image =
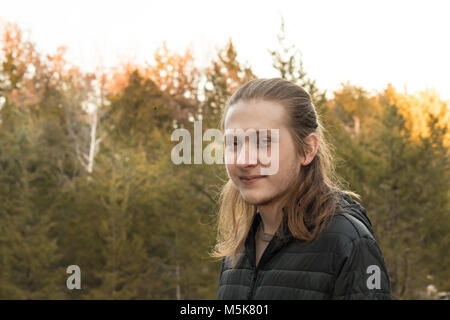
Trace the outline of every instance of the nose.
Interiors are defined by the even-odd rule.
[[[254,143],[250,143],[248,142],[248,138],[247,136],[245,141],[244,146],[237,150],[237,154],[236,165],[238,168],[242,168],[256,166],[258,163],[258,150],[255,144]]]

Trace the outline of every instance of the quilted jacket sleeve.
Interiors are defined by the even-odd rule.
[[[366,237],[361,237],[348,242],[343,249],[343,254],[337,260],[337,275],[332,299],[349,299],[368,300],[391,299],[390,288],[390,282],[382,253],[375,239]]]

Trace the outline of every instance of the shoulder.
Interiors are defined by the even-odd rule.
[[[317,240],[321,240],[331,245],[333,251],[339,255],[349,255],[354,248],[362,243],[370,243],[376,245],[376,239],[370,230],[358,219],[352,215],[346,212],[341,212],[335,215],[329,225],[323,230],[322,234],[319,235]]]
[[[335,215],[329,225],[324,231],[324,233],[333,234],[346,238],[350,240],[354,240],[362,238],[366,238],[375,240],[374,236],[368,228],[358,219],[352,215],[346,212],[342,212]]]

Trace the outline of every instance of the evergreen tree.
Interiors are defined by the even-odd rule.
[[[272,57],[272,66],[279,71],[281,77],[298,84],[309,93],[315,106],[320,110],[326,101],[326,92],[322,92],[318,87],[315,80],[309,77],[304,67],[303,62],[302,54],[294,45],[288,46],[285,42],[286,35],[284,28],[284,19],[282,18],[280,31],[277,36],[278,38],[279,48],[275,50],[268,50]]]

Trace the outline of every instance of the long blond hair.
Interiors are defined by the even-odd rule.
[[[277,103],[285,107],[288,115],[288,129],[294,140],[294,144],[297,152],[304,156],[307,145],[304,140],[310,133],[315,132],[319,138],[318,150],[313,160],[306,166],[302,166],[298,177],[290,187],[284,196],[283,211],[290,232],[295,238],[309,242],[316,238],[332,219],[336,211],[339,193],[345,193],[360,200],[360,196],[352,191],[344,190],[342,180],[336,173],[331,152],[331,146],[325,141],[324,136],[325,129],[322,125],[310,95],[300,86],[290,81],[280,78],[263,78],[249,81],[239,88],[228,100],[220,121],[220,128],[224,133],[224,122],[227,112],[231,106],[241,101],[269,101]],[[256,206],[246,202],[230,178],[223,186],[219,194],[219,206],[217,224],[217,241],[210,255],[216,259],[231,255],[233,267],[237,262],[237,255],[242,250],[256,212]],[[284,232],[282,223],[279,231]]]

